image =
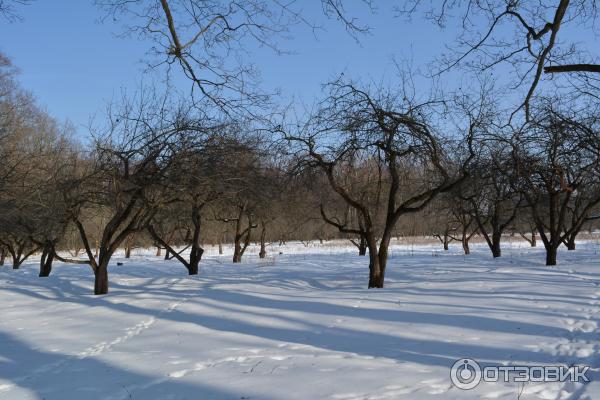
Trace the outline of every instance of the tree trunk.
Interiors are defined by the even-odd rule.
[[[162,252],[162,247],[158,246],[155,247],[157,247],[156,256],[159,257],[161,256]]]
[[[224,254],[223,253],[223,249],[222,242],[219,238],[218,249],[219,256],[220,255]]]
[[[358,248],[359,252],[359,256],[365,256],[367,252],[367,242],[363,234],[361,236]]]
[[[534,231],[532,231],[532,234],[530,244],[531,247],[537,247],[537,239],[536,232]]]
[[[582,225],[579,226],[574,228],[573,229],[567,236],[564,241],[565,246],[566,246],[569,251],[572,251],[576,249],[576,244],[575,242],[576,238],[580,231],[582,227]]]
[[[128,259],[131,257],[131,252],[134,245],[134,242],[135,238],[133,234],[130,234],[125,241],[125,258]]]
[[[108,260],[100,260],[97,267],[94,272],[95,277],[94,294],[99,295],[108,294]]]
[[[557,247],[552,245],[548,245],[546,249],[546,265],[549,266],[553,266],[557,264]]]
[[[39,277],[48,277],[52,270],[52,266],[54,258],[54,250],[51,248],[45,248],[43,251],[42,256],[40,260],[40,266]]]
[[[241,246],[240,239],[242,238],[238,238],[236,237],[234,244],[234,250],[233,259],[233,263],[240,263],[241,261]]]
[[[369,255],[370,259],[369,270],[370,271],[368,288],[384,288],[385,270],[387,262],[388,253],[389,239],[382,238],[381,242],[378,249],[376,240],[371,234],[367,239],[369,250]]]
[[[0,266],[3,266],[5,262],[6,252],[4,248],[0,247]]]
[[[23,259],[21,258],[22,254],[19,252],[11,251],[12,261],[12,266],[13,270],[18,270],[24,260],[24,257]]]
[[[465,255],[469,255],[470,253],[469,240],[465,233],[462,237],[461,239],[462,247]]]
[[[266,258],[266,247],[264,242],[261,242],[261,245],[259,254],[259,258],[263,259]]]
[[[492,235],[492,242],[491,251],[494,259],[495,258],[501,257],[501,248],[500,246],[501,242],[501,238],[502,236],[500,232],[493,232]]]
[[[266,246],[265,242],[266,236],[266,224],[262,222],[262,227],[260,239],[260,245],[259,258],[262,259],[266,258]]]
[[[447,234],[445,234],[443,238],[443,249],[446,251],[450,250],[449,249],[449,238]]]
[[[198,275],[199,269],[199,264],[202,256],[204,252],[204,249],[198,246],[194,246],[191,251],[190,256],[190,261],[188,265],[186,266],[188,270],[188,274],[191,275]]]

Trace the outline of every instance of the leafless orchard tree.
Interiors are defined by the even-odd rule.
[[[480,152],[471,165],[469,177],[462,186],[460,196],[469,203],[469,211],[478,227],[479,231],[484,238],[494,258],[501,256],[501,242],[503,233],[513,224],[521,203],[521,196],[515,189],[514,180],[516,179],[510,151],[510,147],[506,146],[496,139],[489,137],[480,144]]]
[[[550,104],[557,101],[553,99],[542,103],[530,125],[523,131],[517,132],[512,141],[514,148],[513,156],[519,179],[519,187],[529,207],[538,232],[547,252],[546,265],[556,265],[557,248],[565,242],[574,242],[574,237],[600,201],[600,192],[597,190],[600,178],[600,137],[597,110],[571,110],[565,112]]]
[[[170,254],[184,265],[190,275],[198,274],[199,264],[204,250],[202,246],[202,225],[209,208],[215,202],[224,200],[235,190],[238,170],[238,153],[236,149],[238,142],[229,138],[228,131],[232,128],[227,124],[221,123],[198,129],[182,139],[181,149],[175,157],[175,162],[169,173],[165,189],[175,194],[171,208],[165,210],[173,216],[173,208],[188,209],[187,213],[179,218],[179,229],[183,228],[186,232],[183,241],[189,251],[189,261],[181,255],[182,251],[178,251],[169,244],[169,240],[163,237],[155,227],[154,221],[148,226],[148,230],[153,238]],[[168,219],[168,214],[161,217]]]
[[[328,85],[328,94],[308,123],[298,128],[283,129],[286,137],[296,151],[296,157],[308,167],[317,168],[325,174],[332,190],[359,214],[364,222],[364,232],[349,227],[324,215],[326,220],[337,227],[341,232],[359,235],[365,234],[369,251],[369,288],[383,288],[389,246],[395,226],[402,215],[421,211],[440,193],[446,192],[458,184],[464,176],[460,172],[472,157],[467,155],[458,164],[449,158],[444,148],[447,143],[435,130],[431,121],[435,104],[429,101],[421,104],[412,103],[404,94],[370,88],[362,90],[355,83],[338,80]],[[347,169],[357,159],[367,159],[373,162],[372,181],[381,189],[374,208],[365,200],[364,193],[354,193],[341,170]],[[468,129],[472,131],[475,121]]]
[[[134,101],[125,100],[119,107],[109,109],[107,126],[98,132],[88,170],[73,181],[71,189],[64,192],[71,207],[71,217],[79,232],[84,249],[95,276],[94,294],[106,294],[108,290],[108,265],[113,254],[131,234],[145,230],[157,211],[172,200],[170,195],[164,196],[163,184],[179,150],[179,144],[194,127],[189,118],[188,108],[172,103],[150,91],[144,92]],[[98,245],[98,257],[94,254],[89,234],[84,225],[85,208],[100,209],[107,216],[106,221],[101,227],[102,233]]]

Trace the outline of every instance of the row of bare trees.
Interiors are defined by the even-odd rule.
[[[273,117],[271,98],[259,90],[252,63],[244,57],[246,40],[279,50],[276,38],[285,36],[290,24],[310,24],[295,5],[266,1],[145,1],[97,0],[98,5],[111,17],[128,16],[128,28],[151,42],[153,65],[178,66],[192,84],[192,95],[184,101],[147,90],[110,106],[102,122],[93,127],[91,143],[76,144],[68,127],[53,121],[15,82],[8,59],[0,57],[0,149],[3,162],[0,168],[0,260],[10,253],[15,269],[30,255],[40,251],[40,276],[50,275],[53,260],[90,265],[95,276],[95,294],[108,292],[108,266],[116,250],[125,246],[127,255],[138,242],[151,243],[184,266],[189,274],[197,274],[206,240],[234,242],[233,262],[239,262],[253,241],[259,242],[261,256],[265,256],[269,242],[291,239],[322,239],[332,235],[332,228],[357,245],[360,254],[369,254],[369,287],[383,287],[390,243],[406,219],[418,215],[437,224],[427,233],[439,236],[446,246],[450,239],[460,240],[466,253],[473,235],[482,235],[494,257],[500,257],[503,233],[518,230],[534,239],[537,234],[546,248],[548,265],[555,265],[559,245],[574,249],[577,234],[598,217],[598,115],[596,81],[589,74],[597,73],[593,58],[573,64],[579,53],[557,39],[567,23],[596,21],[596,1],[473,1],[431,2],[427,15],[442,27],[453,14],[462,15],[462,30],[457,39],[458,50],[439,59],[433,75],[440,77],[457,69],[481,74],[502,64],[511,64],[519,80],[515,83],[510,74],[504,88],[525,89],[517,105],[505,107],[491,99],[511,94],[484,90],[479,94],[437,94],[421,100],[411,78],[400,82],[399,88],[375,86],[344,79],[331,82],[312,113],[297,122]],[[562,98],[567,92],[561,87],[559,98],[542,98],[543,71],[552,74],[567,72],[577,74],[569,90],[577,95],[585,91],[587,102],[574,97]],[[344,12],[344,1],[321,0],[325,14],[340,20],[353,35],[369,30]],[[427,1],[415,0],[396,11],[413,16]],[[515,30],[497,28],[505,22],[515,23]],[[74,254],[68,259],[58,250],[70,250]],[[6,3],[0,1],[0,11],[7,13]]]

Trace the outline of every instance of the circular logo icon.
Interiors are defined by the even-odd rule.
[[[465,358],[456,361],[451,368],[450,376],[453,384],[460,389],[467,390],[475,388],[480,382],[482,378],[482,371],[480,365],[474,360]]]

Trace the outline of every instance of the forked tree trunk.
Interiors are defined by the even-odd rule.
[[[191,217],[194,228],[192,238],[189,264],[185,266],[187,266],[189,275],[197,275],[199,270],[199,264],[203,254],[204,250],[200,244],[200,239],[202,222],[201,211],[204,206],[193,206],[192,209]]]
[[[369,251],[369,281],[368,288],[384,288],[385,273],[388,255],[389,239],[382,238],[379,248],[377,246],[377,241],[373,235],[367,235],[367,240]]]
[[[360,235],[360,240],[357,241],[353,239],[350,239],[350,241],[353,245],[357,247],[359,256],[365,256],[367,252],[368,248],[367,242],[364,235]]]
[[[464,234],[461,240],[463,251],[465,255],[469,255],[470,253],[469,240]]]
[[[32,251],[28,254],[24,254],[23,246],[19,245],[16,247],[18,248],[10,247],[8,249],[12,259],[12,268],[15,270],[19,269],[22,264],[34,251]]]
[[[242,247],[240,242],[241,238],[236,238],[235,243],[234,241],[234,246],[233,263],[240,263],[241,261],[241,249]]]
[[[242,229],[242,218],[246,210],[245,206],[240,208],[236,222],[236,227],[234,241],[234,248],[233,263],[240,263],[243,255],[245,251],[249,245],[251,240],[251,230],[257,226],[252,223],[251,217],[248,214],[248,224],[246,228]]]
[[[39,277],[48,277],[52,271],[52,267],[54,258],[54,251],[53,246],[47,245],[43,250],[42,255],[40,259],[40,266]]]
[[[569,251],[572,251],[576,249],[576,243],[575,241],[580,229],[576,229],[576,230],[567,235],[563,242]]]
[[[534,230],[532,230],[531,234],[531,238],[527,237],[526,234],[522,233],[520,233],[520,236],[530,244],[530,247],[535,247],[537,246],[537,242],[536,231]]]

